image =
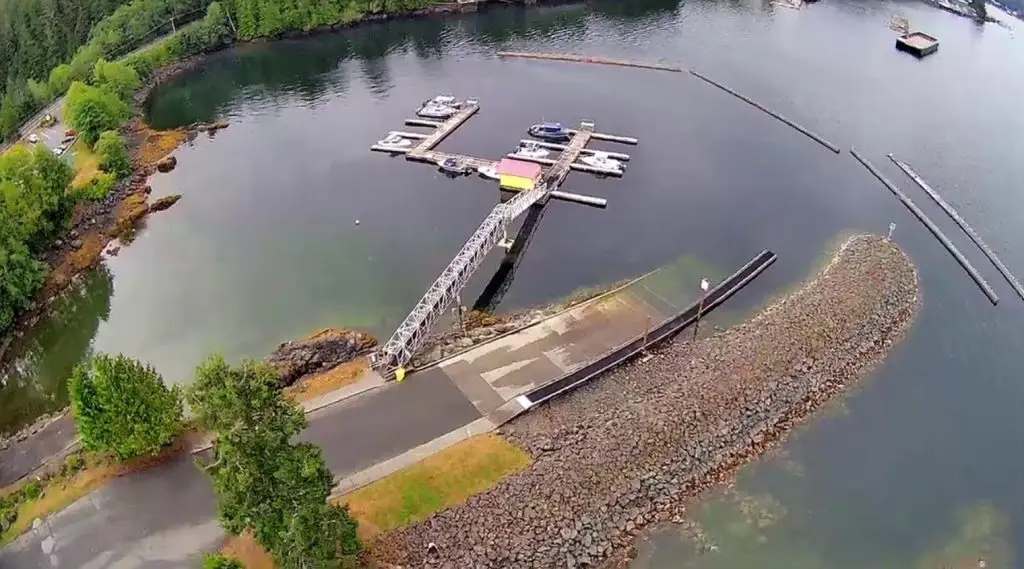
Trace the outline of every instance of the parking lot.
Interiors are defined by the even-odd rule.
[[[42,122],[26,134],[25,140],[31,144],[42,145],[55,152],[61,148],[65,149],[60,153],[62,154],[67,151],[74,142],[74,140],[70,140],[65,144],[65,134],[68,130],[67,125],[63,123],[59,114],[53,115],[56,121],[48,127],[44,127]]]

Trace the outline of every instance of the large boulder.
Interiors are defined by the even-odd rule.
[[[330,369],[366,353],[377,345],[377,340],[370,334],[338,328],[328,328],[317,332],[301,340],[284,342],[263,361],[276,369],[281,379],[282,386],[291,385],[304,376]]]
[[[173,155],[169,155],[160,160],[156,163],[156,167],[159,172],[166,173],[171,171],[175,168],[177,164],[177,158]]]

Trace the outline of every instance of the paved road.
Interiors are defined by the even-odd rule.
[[[0,488],[20,479],[34,470],[45,461],[59,453],[75,440],[77,435],[74,423],[67,414],[65,416],[51,423],[39,432],[26,440],[12,443],[6,450],[0,450]]]
[[[341,478],[397,456],[492,413],[522,393],[553,380],[660,323],[677,303],[680,275],[663,270],[605,297],[584,303],[534,326],[473,348],[441,364],[410,375],[406,382],[389,384],[309,414],[309,427],[299,438],[319,444],[330,469]],[[216,548],[223,536],[215,519],[214,500],[208,481],[185,456],[172,465],[121,479],[53,516],[47,524],[22,537],[0,553],[0,569],[60,569],[196,567],[202,552]]]
[[[121,478],[73,504],[0,552],[0,568],[5,569],[162,569],[199,567],[202,553],[218,548],[225,536],[216,519],[215,498],[207,477],[195,467],[191,456],[184,456],[165,466]],[[480,417],[480,413],[452,382],[435,368],[428,368],[399,384],[393,383],[309,414],[309,427],[299,438],[319,444],[335,476],[344,477],[452,431]]]
[[[313,442],[321,446],[327,464],[337,477],[344,477],[413,448],[480,418],[481,414],[453,383],[436,366],[410,376],[404,383],[390,383],[379,389],[309,414],[309,426],[299,439]]]

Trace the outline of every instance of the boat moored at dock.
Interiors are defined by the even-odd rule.
[[[578,161],[586,165],[599,169],[606,170],[621,171],[625,169],[626,165],[622,162],[616,159],[610,157],[608,153],[597,151],[592,154],[586,155],[581,155]]]
[[[572,136],[572,131],[563,127],[560,123],[553,123],[545,122],[532,125],[528,130],[529,135],[540,139],[555,142],[567,142]]]
[[[526,141],[521,143],[519,147],[512,154],[519,157],[530,159],[545,158],[549,156],[550,151],[542,147],[538,143],[531,141]]]

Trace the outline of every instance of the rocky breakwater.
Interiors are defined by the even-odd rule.
[[[902,251],[883,238],[861,235],[847,239],[820,273],[796,292],[766,308],[750,321],[693,344],[686,334],[662,348],[650,360],[628,364],[508,424],[502,433],[534,455],[535,465],[455,508],[446,510],[421,523],[382,536],[375,545],[375,556],[385,565],[407,567],[571,568],[619,566],[629,559],[634,537],[652,522],[685,521],[685,503],[706,489],[728,480],[738,466],[761,455],[822,404],[857,382],[902,338],[918,312],[917,272]],[[436,554],[426,554],[429,541],[439,546]]]
[[[319,331],[301,340],[284,342],[272,353],[263,360],[280,374],[282,386],[288,386],[305,376],[325,371],[352,360],[367,353],[377,345],[377,340],[370,334],[338,328],[327,328]]]

